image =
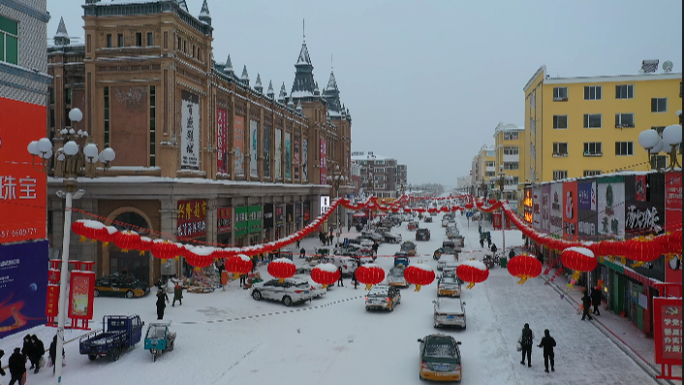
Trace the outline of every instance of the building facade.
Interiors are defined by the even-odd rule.
[[[396,159],[375,154],[371,151],[354,151],[351,158],[354,163],[361,166],[360,171],[361,186],[360,193],[362,195],[370,194],[380,198],[397,198],[407,187],[407,166],[398,164]]]
[[[279,239],[300,229],[320,213],[321,198],[333,195],[331,177],[335,172],[350,178],[351,114],[340,102],[339,91],[333,72],[324,93],[319,92],[305,41],[295,64],[295,76],[289,96],[283,83],[277,98],[271,81],[265,89],[259,73],[253,83],[245,66],[239,75],[233,68],[231,57],[220,63],[213,61],[213,31],[207,0],[197,16],[190,14],[185,3],[172,0],[149,1],[138,4],[88,0],[84,6],[84,43],[72,45],[62,24],[48,53],[51,74],[55,75],[49,107],[48,131],[56,143],[61,143],[60,130],[66,126],[84,130],[99,148],[111,147],[118,155],[110,168],[98,178],[79,181],[88,194],[74,205],[106,222],[164,238],[207,244],[241,246]],[[189,268],[182,262],[162,265],[149,254],[125,253],[111,245],[85,244],[72,248],[72,258],[96,261],[98,276],[128,270],[145,282],[154,282],[160,274],[171,275],[183,274]],[[63,218],[62,201],[49,199],[51,234],[61,234]],[[76,106],[83,111],[84,119],[77,123],[68,121],[67,111]],[[62,186],[58,171],[49,182],[50,191]],[[60,249],[62,240],[53,236],[52,247]],[[340,192],[352,191],[344,183]]]
[[[497,175],[502,172],[506,175],[506,178],[502,198],[508,200],[512,206],[516,206],[518,198],[517,192],[518,184],[521,179],[522,170],[520,166],[520,161],[524,156],[524,127],[513,124],[505,124],[501,121],[494,130],[495,150],[495,170],[497,170]],[[497,185],[497,189],[501,188]]]

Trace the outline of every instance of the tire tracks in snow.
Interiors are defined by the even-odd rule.
[[[231,370],[232,369],[238,365],[255,351],[262,344],[260,343],[253,347],[229,367],[227,369],[222,375],[213,382],[213,384],[218,384]]]

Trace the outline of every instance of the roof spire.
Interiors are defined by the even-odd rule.
[[[258,73],[256,81],[254,88],[257,91],[261,93],[263,93],[263,89],[262,82],[260,76],[260,74]]]
[[[320,95],[320,91],[318,85],[318,84],[319,83],[315,82],[314,91],[314,95],[318,96]]]
[[[278,102],[285,104],[287,94],[286,89],[284,82],[283,83],[279,93]]]
[[[303,41],[305,44],[305,19],[303,19]]]
[[[211,25],[211,18],[207,2],[207,0],[203,0],[203,2],[200,13],[198,18],[199,20],[204,22],[209,25]]]
[[[295,105],[294,104],[293,99],[294,98],[290,97],[288,102],[287,105],[289,107],[294,109]]]
[[[56,35],[54,37],[54,41],[56,45],[68,45],[70,44],[70,40],[65,24],[63,17],[61,17],[58,27]]]
[[[302,108],[301,101],[300,99],[297,103],[296,110],[297,112],[301,114],[303,110]]]
[[[228,74],[234,74],[234,72],[231,57],[229,53],[224,69],[224,72]]]
[[[244,82],[245,84],[249,86],[249,78],[247,70],[246,65],[244,65],[240,80]]]
[[[269,99],[274,99],[274,91],[272,83],[272,81],[269,81],[269,83],[267,91],[267,97],[271,98]]]

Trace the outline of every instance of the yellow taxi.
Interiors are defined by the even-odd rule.
[[[417,340],[420,344],[420,364],[419,379],[446,382],[461,381],[462,377],[462,371],[460,351],[459,346],[461,342],[456,340],[451,336],[439,333],[426,336]]]
[[[438,291],[437,293],[438,297],[443,296],[460,297],[461,293],[461,288],[462,282],[457,276],[449,275],[443,275],[438,281]]]

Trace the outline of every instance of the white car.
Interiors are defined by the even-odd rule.
[[[456,275],[446,274],[439,278],[438,283],[438,287],[437,296],[439,297],[443,296],[460,297],[461,295],[461,288],[462,282]],[[444,270],[450,272],[454,270]]]
[[[357,267],[358,263],[356,259],[352,257],[340,256],[332,256],[331,258],[334,265],[339,268],[342,267],[341,275],[344,277],[351,277],[355,271]]]
[[[311,273],[312,267],[308,266],[302,266],[297,269],[295,275],[291,278],[307,281],[311,286],[311,292],[315,298],[319,298],[327,293],[327,288],[324,288],[322,284],[316,283],[311,277]]]
[[[286,306],[291,306],[292,304],[301,303],[312,300],[314,296],[312,292],[312,287],[308,281],[300,279],[286,278],[281,284],[278,279],[273,279],[257,283],[253,285],[251,294],[254,299],[258,301],[265,299],[275,300],[282,303]]]
[[[442,254],[438,262],[437,268],[440,272],[446,268],[454,268],[458,266],[458,256],[453,254]]]
[[[466,328],[466,319],[465,302],[462,302],[460,298],[448,299],[450,298],[440,298],[442,299],[433,300],[434,308],[434,327],[437,328],[443,326],[455,326],[460,327],[465,330]]]
[[[387,282],[390,286],[405,287],[409,287],[409,282],[406,281],[404,274],[405,267],[401,266],[395,266],[390,269],[387,275]]]

